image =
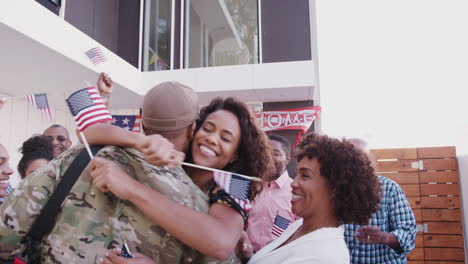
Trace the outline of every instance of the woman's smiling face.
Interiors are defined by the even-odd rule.
[[[292,198],[291,202],[292,206],[292,212],[297,215],[304,218],[304,219],[318,215],[329,214],[334,212],[334,206],[332,198],[332,192],[325,177],[320,174],[320,165],[317,158],[310,159],[305,157],[297,164],[297,174],[294,180],[291,184],[292,190]]]
[[[192,145],[192,157],[195,164],[218,169],[224,168],[229,162],[233,162],[237,157],[237,151],[240,143],[241,131],[238,118],[231,112],[224,110],[219,110],[208,115],[206,119],[194,136],[194,139]]]

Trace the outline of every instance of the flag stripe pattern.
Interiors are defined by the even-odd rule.
[[[100,95],[96,88],[92,87],[88,87],[77,91],[74,93],[66,100],[71,112],[75,119],[79,131],[83,131],[89,126],[96,123],[100,123],[112,120],[111,116]]]
[[[133,132],[141,133],[142,131],[141,127],[142,117],[141,115],[137,115],[132,131]]]
[[[85,53],[94,65],[96,65],[98,64],[106,61],[106,59],[100,47],[96,47],[91,49],[86,52]]]
[[[251,186],[251,181],[247,179],[241,177],[235,174],[226,172],[220,172],[216,171],[214,174],[214,181],[230,195],[244,210],[249,211],[252,207],[249,198]]]
[[[272,234],[278,237],[286,230],[290,223],[291,222],[287,219],[279,215],[278,214],[275,218],[274,223],[272,229]]]
[[[37,94],[33,94],[29,95],[26,96],[30,104],[36,109],[41,112],[42,116],[49,120],[52,120],[52,112],[49,106],[47,96],[45,93],[41,93]]]
[[[121,252],[120,256],[124,258],[133,258],[133,256],[132,256],[130,251],[126,243],[125,243],[122,245]]]

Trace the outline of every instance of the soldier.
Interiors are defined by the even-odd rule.
[[[132,204],[123,201],[111,194],[99,192],[91,183],[91,179],[88,169],[85,169],[63,203],[61,212],[58,216],[54,227],[50,234],[45,237],[41,245],[41,263],[98,263],[100,257],[104,256],[108,249],[120,248],[125,240],[132,251],[143,253],[158,263],[188,263],[201,260],[200,254],[184,245],[150,220]],[[0,208],[0,259],[11,259],[26,247],[23,238],[42,208],[47,202],[67,168],[84,147],[77,146],[64,153],[58,158],[36,171],[23,181],[11,194]],[[96,156],[112,161],[132,177],[177,202],[198,211],[208,212],[208,198],[190,179],[180,167],[171,170],[153,166],[144,160],[140,152],[130,148],[120,148],[106,145]],[[169,120],[175,124],[176,131],[188,129],[196,119],[197,99],[196,94],[189,88],[176,83],[165,83],[160,86],[174,95],[178,93],[186,96],[175,96],[168,101],[178,107],[162,117],[154,112],[146,112],[146,123],[144,111],[143,123],[154,127],[146,131],[157,131],[158,126],[167,126]],[[143,111],[148,108],[148,104],[157,105],[168,98],[159,97],[150,92],[145,97]],[[180,149],[189,144],[182,144],[185,133],[179,133],[175,138],[182,138],[176,142]],[[174,151],[171,158],[177,160],[184,159]]]

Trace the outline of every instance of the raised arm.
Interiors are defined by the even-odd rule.
[[[110,110],[110,99],[113,89],[113,82],[111,78],[105,73],[100,73],[99,78],[98,76],[97,86],[101,96],[105,102],[106,107]]]
[[[220,259],[226,259],[232,254],[243,230],[244,225],[244,221],[241,215],[236,211],[230,207],[219,204],[214,204],[211,206],[208,214],[196,211],[169,199],[160,193],[138,182],[129,176],[115,164],[106,160],[95,158],[91,164],[91,175],[93,178],[93,184],[102,191],[111,191],[121,199],[128,200],[137,206],[149,218],[186,245],[195,249],[208,256]]]
[[[135,148],[136,149],[143,153],[145,160],[154,165],[158,166],[167,165],[171,167],[178,165],[184,160],[185,154],[176,150],[175,149],[173,144],[168,140],[160,135],[154,134],[156,135],[145,136],[144,134],[132,132],[116,126],[101,123],[99,124],[95,124],[87,128],[83,132],[89,144],[94,145],[110,145]]]
[[[94,145],[112,145],[126,147],[136,148],[137,144],[139,140],[143,140],[144,134],[132,132],[119,127],[108,124],[100,123],[90,126],[83,131],[89,144]]]

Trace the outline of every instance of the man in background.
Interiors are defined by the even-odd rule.
[[[8,182],[10,177],[13,173],[13,171],[9,164],[9,156],[7,151],[4,146],[0,143],[0,204],[2,203],[5,196],[10,192],[9,188],[11,188],[11,187]]]
[[[58,124],[54,124],[48,128],[43,132],[43,135],[49,137],[52,143],[53,147],[53,157],[55,158],[62,153],[66,151],[71,147],[72,143],[70,139],[69,132],[66,128]],[[97,81],[97,88],[105,103],[106,107],[110,107],[110,98],[113,88],[113,82],[111,78],[105,73],[100,73],[99,77]]]
[[[72,143],[70,139],[68,130],[64,127],[58,124],[54,124],[48,128],[42,134],[50,139],[53,146],[53,157],[55,158],[61,154],[62,153],[66,151],[71,147]]]
[[[256,198],[253,204],[253,208],[249,214],[248,223],[248,237],[252,245],[253,252],[256,252],[270,242],[278,237],[289,223],[297,219],[291,210],[291,184],[292,180],[289,176],[286,167],[290,160],[291,146],[287,139],[279,135],[274,134],[270,134],[269,137],[273,150],[276,170],[268,181],[264,183],[263,190]]]
[[[378,176],[381,184],[381,202],[379,211],[373,214],[367,226],[352,225],[350,224],[345,225],[345,240],[349,249],[351,263],[373,263],[386,264],[407,263],[407,255],[415,248],[416,226],[416,221],[410,206],[402,189],[397,183],[383,176]],[[350,139],[349,141],[367,154],[371,160],[366,142],[360,139]]]
[[[9,178],[14,172],[10,166],[9,163],[9,157],[8,153],[5,148],[1,143],[0,145],[0,204],[2,203],[4,199],[13,189],[9,182]],[[0,96],[0,110],[2,109],[6,101],[6,98]]]

